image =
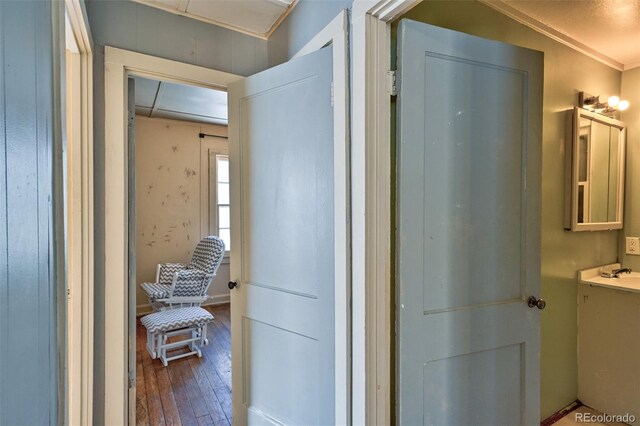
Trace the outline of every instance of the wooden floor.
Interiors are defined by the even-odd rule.
[[[229,426],[232,422],[231,388],[230,327],[229,304],[205,307],[214,315],[215,321],[208,326],[208,335],[209,345],[203,348],[203,357],[192,356],[173,361],[165,369],[159,359],[152,360],[146,349],[146,332],[138,319],[137,330],[137,378],[136,411],[137,425],[224,425]]]

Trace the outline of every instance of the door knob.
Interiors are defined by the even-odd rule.
[[[530,308],[532,308],[536,307],[540,310],[544,309],[546,307],[546,303],[542,298],[538,299],[534,296],[530,296],[528,299],[527,303]]]
[[[237,287],[237,282],[229,282],[228,284],[228,288],[231,290],[236,287]]]

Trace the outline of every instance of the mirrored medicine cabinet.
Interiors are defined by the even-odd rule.
[[[594,231],[619,229],[623,227],[624,182],[626,132],[624,123],[606,116],[580,108],[575,108],[566,112],[566,125],[567,131],[565,157],[565,229],[573,231]]]

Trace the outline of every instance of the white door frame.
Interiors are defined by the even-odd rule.
[[[139,75],[163,80],[189,84],[225,91],[228,84],[243,77],[228,73],[115,48],[105,45],[105,182],[105,282],[105,385],[104,418],[105,424],[128,424],[132,412],[135,423],[135,412],[130,409],[130,404],[135,404],[135,387],[129,389],[128,382],[128,242],[128,166],[127,143],[127,76]]]
[[[299,51],[294,55],[292,59],[308,54],[330,44],[333,50],[333,78],[334,106],[333,110],[334,128],[334,189],[335,245],[334,249],[335,263],[335,412],[335,425],[345,425],[350,423],[350,401],[351,366],[350,349],[351,341],[350,328],[351,266],[350,258],[351,248],[349,219],[350,215],[350,198],[349,162],[350,152],[349,140],[348,51],[348,13],[344,9],[322,30]]]
[[[71,32],[73,39],[69,60],[70,76],[67,80],[69,96],[66,100],[67,107],[63,114],[67,118],[68,132],[71,136],[66,142],[67,214],[67,298],[66,327],[67,339],[65,348],[67,364],[66,381],[65,424],[93,424],[93,376],[94,286],[93,163],[93,47],[86,10],[81,0],[65,0],[67,30]]]
[[[417,4],[422,0],[354,0],[352,11],[352,121],[351,125],[352,157],[352,292],[352,321],[353,391],[352,408],[354,425],[391,424],[391,373],[391,330],[394,312],[391,303],[391,257],[391,198],[390,105],[391,83],[389,78],[390,62],[390,27],[393,20]]]
[[[105,188],[105,308],[105,385],[104,418],[106,424],[126,424],[130,419],[131,396],[135,397],[135,388],[128,390],[127,329],[128,314],[127,203],[127,76],[131,74],[225,90],[228,84],[243,77],[219,71],[124,50],[105,46],[105,182],[109,183]],[[345,148],[336,153],[336,160],[342,158],[345,165],[348,160],[348,99],[346,95],[347,79],[347,13],[343,11],[296,55],[296,57],[316,50],[333,42],[334,92],[334,142]],[[341,419],[341,424],[347,424],[349,417],[350,362],[349,357],[349,262],[336,262],[336,285],[341,287],[336,292],[336,324],[344,324],[344,329],[336,328],[336,347],[345,349],[336,351],[336,419]],[[348,210],[349,193],[348,183],[340,186],[338,182],[347,182],[348,169],[335,170],[336,190],[335,208],[342,218]],[[349,241],[347,237],[342,243],[336,241],[336,256],[340,255],[342,259],[349,259]],[[348,217],[340,223],[336,222],[337,230],[349,236]]]

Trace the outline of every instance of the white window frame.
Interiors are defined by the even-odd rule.
[[[229,157],[228,150],[214,149],[207,149],[208,161],[208,196],[206,201],[209,209],[208,214],[209,222],[208,235],[214,235],[219,236],[220,227],[219,226],[218,202],[217,177],[217,157],[222,156]],[[222,264],[229,264],[230,254],[229,247],[225,247],[225,255]]]
[[[228,155],[228,145],[227,130],[223,132],[213,131],[212,135],[203,133],[200,137],[200,168],[201,172],[200,177],[200,220],[201,238],[211,235],[217,235],[214,231],[217,216],[214,216],[215,212],[212,207],[211,199],[215,194],[216,188],[211,187],[211,171],[210,156],[218,154],[223,155]],[[230,256],[228,249],[221,264],[228,264]]]
[[[210,173],[213,172],[212,189],[211,188],[212,196],[211,196],[213,203],[212,214],[215,218],[214,222],[214,228],[217,235],[220,236],[220,220],[219,209],[222,204],[219,202],[218,193],[218,187],[219,183],[218,176],[218,157],[226,157],[227,164],[229,161],[229,156],[227,152],[226,154],[220,153],[210,152],[210,165],[213,156],[213,167],[210,166]],[[230,186],[230,177],[228,177],[227,182],[223,182]],[[230,208],[230,199],[227,204],[223,204]],[[227,247],[226,253],[227,257],[229,253],[229,247]],[[231,229],[230,226],[224,229]]]

